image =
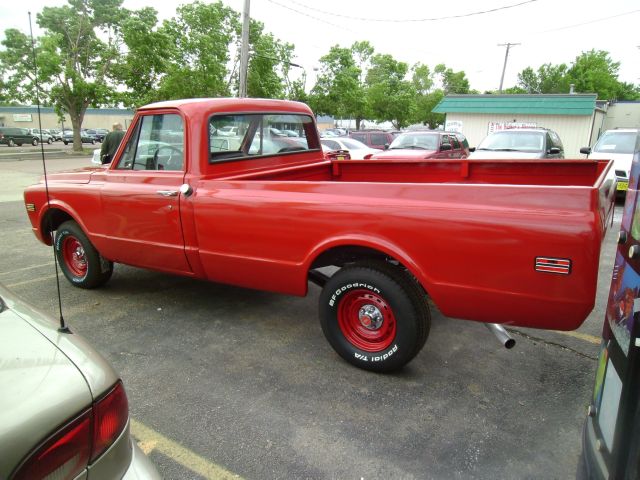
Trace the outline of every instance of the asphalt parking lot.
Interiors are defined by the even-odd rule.
[[[255,479],[443,479],[574,478],[581,445],[581,430],[592,388],[601,330],[622,209],[620,205],[603,250],[597,306],[580,330],[566,333],[523,329],[511,330],[518,344],[511,350],[504,349],[482,324],[444,318],[434,308],[431,334],[423,351],[401,373],[381,375],[358,370],[341,360],[324,339],[317,319],[318,287],[311,285],[308,297],[297,298],[186,279],[117,265],[112,280],[103,288],[90,291],[76,289],[61,278],[64,317],[75,332],[83,335],[112,362],[124,379],[129,398],[133,434],[166,479],[236,478]],[[45,311],[58,316],[52,251],[34,238],[20,198],[23,187],[40,177],[42,162],[16,153],[13,160],[0,148],[0,282]],[[89,164],[89,155],[75,158],[51,158],[46,165],[49,172]]]

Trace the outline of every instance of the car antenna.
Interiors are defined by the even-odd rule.
[[[31,12],[28,12],[33,61],[35,90],[38,119],[38,124],[40,135],[40,143],[42,160],[46,195],[47,204],[47,208],[50,209],[50,198],[48,186],[47,174],[45,158],[44,147],[42,140],[42,130],[41,113],[39,95],[38,72],[35,45],[32,28]],[[72,333],[66,324],[63,316],[58,266],[57,258],[55,252],[55,245],[52,226],[52,219],[49,215],[49,230],[51,237],[51,242],[54,260],[59,312],[59,316],[60,326],[57,330],[62,333]]]

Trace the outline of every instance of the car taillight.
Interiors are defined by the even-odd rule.
[[[93,440],[93,447],[90,462],[92,462],[104,452],[118,437],[122,432],[126,425],[128,420],[128,400],[122,383],[119,381],[113,389],[94,405]]]
[[[73,479],[85,469],[89,461],[91,450],[91,409],[83,414],[59,431],[26,460],[11,479],[17,480],[50,479]]]
[[[35,479],[56,480],[72,480],[108,449],[120,435],[126,426],[128,419],[128,402],[122,382],[118,382],[106,395],[93,404],[92,408],[86,411],[56,432],[51,438],[47,440],[21,464],[17,471],[10,478],[14,480],[31,480]]]

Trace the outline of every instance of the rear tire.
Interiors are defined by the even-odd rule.
[[[50,146],[53,142],[52,138],[48,138],[47,142]]]
[[[32,145],[33,146],[37,146],[38,144],[38,139],[34,138],[31,143]]]
[[[61,224],[56,233],[55,240],[55,250],[57,259],[62,271],[71,284],[77,287],[88,289],[99,287],[109,280],[113,272],[113,262],[105,259],[101,256],[75,221],[68,221]]]
[[[430,314],[424,292],[413,277],[400,267],[381,261],[344,267],[329,279],[320,294],[320,320],[323,333],[336,352],[351,364],[363,369],[378,372],[387,372],[400,369],[415,357],[425,344],[430,328]]]

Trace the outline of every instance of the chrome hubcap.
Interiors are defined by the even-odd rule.
[[[384,319],[382,312],[374,305],[368,304],[361,307],[359,311],[359,321],[363,327],[369,330],[378,330],[382,326]]]

